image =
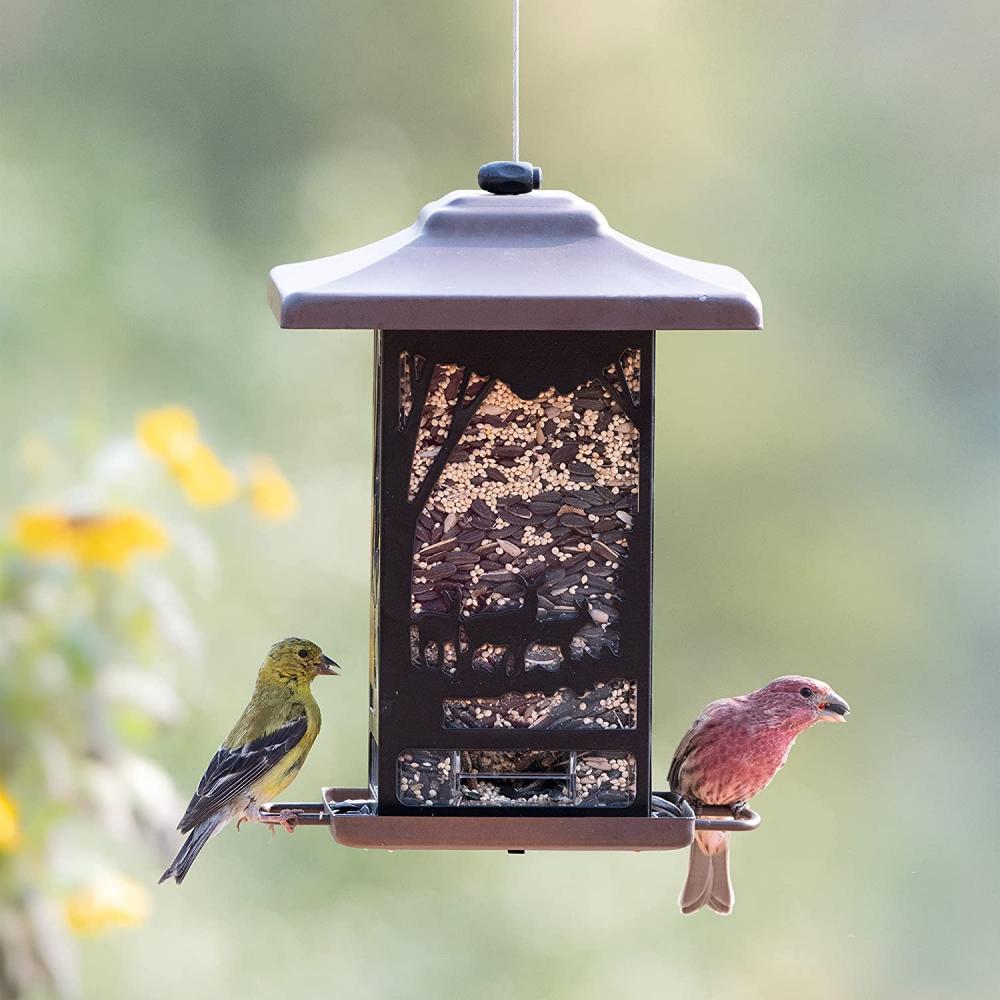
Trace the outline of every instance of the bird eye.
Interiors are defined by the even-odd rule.
[[[302,658],[306,658],[309,654],[308,655],[308,650],[304,648],[300,648],[298,651],[298,656]]]
[[[814,692],[811,688],[807,687],[802,687],[800,690],[800,695],[805,698],[811,698]]]

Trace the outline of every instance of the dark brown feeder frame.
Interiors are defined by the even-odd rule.
[[[532,191],[540,178],[529,164],[489,164],[480,173],[481,192],[457,191],[425,207],[413,227],[365,248],[320,260],[280,266],[271,271],[270,302],[282,328],[374,328],[376,369],[372,664],[370,678],[369,788],[324,789],[324,803],[268,806],[265,820],[283,811],[304,825],[330,824],[334,838],[346,846],[391,849],[665,850],[688,846],[697,828],[754,829],[760,817],[717,810],[698,816],[669,793],[654,794],[651,776],[653,411],[655,330],[759,329],[760,298],[746,279],[733,269],[665,254],[616,233],[594,207],[569,193]]]

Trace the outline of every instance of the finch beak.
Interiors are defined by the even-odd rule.
[[[821,720],[829,722],[846,722],[846,716],[850,713],[850,708],[847,702],[831,691],[819,706]]]
[[[317,675],[329,675],[336,676],[340,674],[340,667],[334,660],[325,655],[321,655],[321,664],[317,671]]]

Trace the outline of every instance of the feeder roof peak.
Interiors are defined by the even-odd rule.
[[[278,266],[271,271],[270,302],[282,328],[320,329],[536,330],[757,329],[761,326],[761,300],[750,282],[733,268],[687,259],[655,249],[616,232],[594,205],[567,191],[547,190],[509,196],[459,189],[425,206],[409,228],[362,248],[321,259]]]
[[[424,207],[419,214],[416,225],[428,236],[437,235],[447,240],[473,231],[478,239],[489,239],[515,246],[541,238],[553,243],[596,237],[608,229],[607,220],[594,206],[568,191],[535,191],[518,196],[500,196],[472,190],[458,190],[450,193]]]

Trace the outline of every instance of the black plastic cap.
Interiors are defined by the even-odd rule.
[[[542,178],[541,169],[528,162],[504,161],[492,161],[481,166],[478,173],[478,185],[482,190],[499,195],[514,195],[526,193],[540,188]]]

